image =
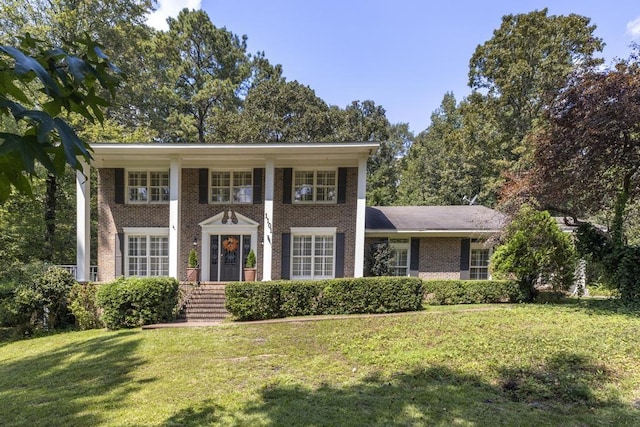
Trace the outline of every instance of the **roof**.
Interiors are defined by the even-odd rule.
[[[422,234],[429,235],[449,235],[492,234],[500,231],[506,220],[506,215],[487,207],[475,205],[459,205],[455,206],[404,206],[382,207],[367,207],[365,225],[367,234],[384,233]]]
[[[120,143],[91,143],[93,159],[92,165],[96,167],[123,167],[143,164],[151,166],[168,164],[171,159],[179,159],[183,167],[209,167],[213,165],[224,165],[230,167],[240,165],[257,167],[263,165],[267,158],[273,159],[276,167],[283,167],[315,165],[346,166],[357,166],[360,159],[366,159],[378,150],[379,142],[332,142],[330,143],[249,143],[227,144],[214,143],[208,144],[170,143],[130,144]]]

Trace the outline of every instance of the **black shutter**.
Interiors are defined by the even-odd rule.
[[[338,168],[338,180],[337,199],[337,203],[342,204],[346,203],[347,176],[348,168]]]
[[[199,204],[207,204],[209,200],[209,193],[208,189],[209,185],[209,170],[205,168],[201,168],[199,171],[199,180],[198,184],[199,192]]]
[[[410,257],[410,270],[415,271],[419,271],[419,258],[420,238],[411,238]]]
[[[293,174],[292,168],[283,168],[283,204],[292,204],[292,178]]]
[[[470,268],[470,246],[471,240],[468,238],[462,238],[461,241],[460,270],[463,271],[468,271]]]
[[[125,170],[122,168],[115,168],[115,204],[124,204],[125,182]]]
[[[125,238],[124,233],[116,233],[115,238],[114,250],[115,254],[115,277],[119,277],[124,275],[123,270],[124,272],[124,247],[125,241],[124,243]]]
[[[290,241],[291,237],[290,233],[283,233],[282,236],[281,264],[281,278],[286,280],[290,280]]]
[[[264,169],[260,168],[254,168],[253,173],[253,204],[261,204],[263,199],[262,200],[263,188],[263,173]]]
[[[345,233],[336,233],[336,248],[335,271],[335,278],[344,278],[345,251]]]

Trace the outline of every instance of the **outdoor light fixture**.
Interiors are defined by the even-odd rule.
[[[197,237],[194,237],[192,244],[195,248],[196,247],[198,242]]]

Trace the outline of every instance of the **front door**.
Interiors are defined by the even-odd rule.
[[[236,281],[240,280],[242,263],[240,235],[221,235],[220,254],[220,281]]]

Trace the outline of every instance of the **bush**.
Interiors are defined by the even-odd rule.
[[[97,286],[92,283],[81,284],[77,282],[71,289],[69,296],[69,308],[74,316],[76,325],[82,330],[102,328],[104,325],[100,319],[98,306],[96,304],[96,300]]]
[[[17,284],[8,283],[0,287],[0,321],[3,325],[15,327],[26,333],[30,332],[34,329],[53,329],[70,324],[72,320],[68,307],[68,293],[76,282],[72,275],[67,270],[56,267],[49,267],[42,274],[28,273],[18,276],[22,280],[28,280]]]
[[[402,277],[360,278],[336,279],[313,281],[276,281],[265,283],[234,283],[227,285],[225,291],[226,307],[238,320],[257,320],[293,316],[329,314],[379,313],[421,310],[423,290],[421,280],[416,278]]]
[[[528,301],[529,298],[527,286],[523,290],[517,281],[499,280],[427,280],[424,282],[425,294],[425,302],[434,305],[465,304],[497,303],[504,302],[521,302]]]
[[[179,283],[174,278],[162,277],[143,278],[139,277],[131,277],[129,278],[119,278],[98,288],[96,295],[96,303],[103,311],[101,319],[109,329],[137,327],[146,324],[165,322],[175,319],[178,300]]]

